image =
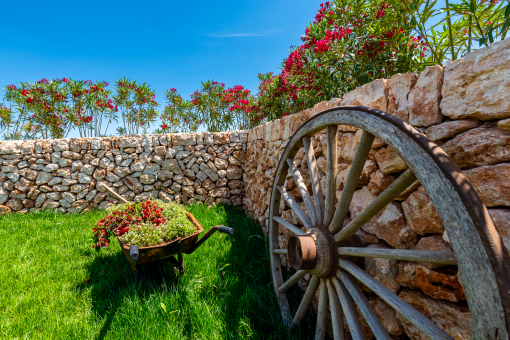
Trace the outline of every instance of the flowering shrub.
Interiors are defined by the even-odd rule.
[[[136,245],[140,247],[156,245],[173,240],[179,237],[186,237],[196,232],[194,225],[187,218],[185,209],[181,205],[174,203],[166,203],[156,200],[147,200],[149,201],[139,203],[129,202],[124,204],[111,206],[107,211],[108,214],[101,220],[96,225],[93,229],[94,237],[94,248],[101,247],[108,247],[110,235],[121,236],[123,241],[128,245]]]
[[[311,107],[318,102],[341,96],[352,89],[378,78],[386,78],[398,72],[407,72],[415,68],[417,63],[422,62],[427,52],[427,47],[409,34],[410,27],[408,16],[402,15],[403,7],[399,2],[390,3],[379,0],[339,0],[322,4],[312,24],[305,29],[305,33],[302,37],[302,45],[292,48],[291,52],[281,65],[282,72],[276,76],[270,73],[259,74],[260,82],[258,96],[260,111],[252,116],[255,121],[272,120]]]
[[[155,92],[149,88],[151,87],[144,83],[139,85],[134,81],[123,79],[116,81],[116,96],[114,96],[115,104],[120,108],[123,125],[116,129],[120,135],[130,135],[139,134],[142,130],[145,135],[151,123],[154,123],[158,115],[156,109],[158,105],[155,99]]]
[[[259,74],[260,84],[257,96],[258,102],[253,108],[251,125],[257,125],[264,121],[277,119],[310,107],[319,102],[341,96],[352,89],[379,78],[387,78],[396,73],[419,72],[427,65],[441,64],[447,60],[455,60],[471,50],[473,41],[478,41],[479,45],[487,45],[505,37],[510,25],[510,3],[505,6],[497,0],[462,0],[457,4],[448,5],[448,0],[445,8],[437,8],[435,0],[336,0],[321,4],[312,24],[307,27],[301,39],[304,44],[292,48],[288,57],[282,62],[280,74]],[[438,24],[430,24],[432,17]]]
[[[111,123],[118,120],[117,113],[120,106],[124,126],[118,129],[119,134],[136,134],[141,132],[145,133],[157,117],[155,95],[147,84],[138,85],[134,82],[123,79],[118,80],[116,84],[116,94],[112,96],[112,92],[108,89],[109,83],[67,79],[67,78],[48,80],[44,78],[34,83],[21,83],[17,86],[13,85],[4,86],[4,99],[9,102],[8,106],[0,106],[0,133],[4,134],[4,139],[10,139],[65,138],[72,129],[77,129],[82,137],[94,137],[105,136]]]
[[[204,124],[207,130],[212,132],[225,131],[231,129],[245,129],[250,127],[250,116],[255,104],[255,98],[251,95],[249,90],[239,85],[226,89],[225,84],[214,81],[202,82],[202,89],[196,91],[190,96],[192,100],[184,100],[175,88],[165,91],[165,95],[168,103],[161,116],[163,123],[157,133],[172,131],[196,131],[200,124]]]

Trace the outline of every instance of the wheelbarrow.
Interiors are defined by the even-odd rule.
[[[186,212],[186,216],[195,227],[196,232],[191,235],[184,238],[178,238],[172,241],[153,246],[139,247],[136,245],[129,246],[123,242],[120,236],[116,236],[122,250],[133,270],[136,271],[136,279],[139,280],[143,275],[141,265],[151,263],[158,261],[168,261],[183,274],[185,273],[183,262],[182,253],[191,254],[207,240],[211,236],[217,231],[221,233],[232,235],[234,231],[233,229],[225,226],[215,226],[210,229],[198,240],[199,234],[204,230],[197,220],[190,213]],[[129,202],[103,183],[103,187],[123,203]]]

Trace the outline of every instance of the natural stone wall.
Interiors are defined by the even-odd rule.
[[[355,89],[343,97],[320,103],[309,109],[265,124],[249,131],[244,178],[246,193],[243,202],[248,212],[267,230],[268,206],[277,165],[289,139],[301,124],[323,110],[343,105],[360,105],[386,111],[399,117],[426,135],[446,152],[463,171],[486,205],[507,247],[510,247],[510,134],[510,38],[471,53],[454,62],[428,67],[419,75],[413,73],[393,75],[390,80],[380,79]],[[368,258],[365,265],[367,271],[390,289],[424,313],[456,339],[469,339],[470,314],[466,306],[464,292],[456,269],[432,264]],[[452,251],[442,223],[430,199],[421,186],[417,185],[399,197],[364,226],[357,234],[364,247]],[[356,216],[379,194],[395,180],[396,175],[407,167],[391,148],[376,138],[365,165],[350,207],[348,221]],[[340,126],[338,134],[338,146],[337,202],[340,196],[362,132],[354,127]],[[412,339],[426,339],[423,334],[382,301],[374,300],[372,304],[390,334],[401,335],[405,333]],[[326,176],[326,135],[325,131],[311,138],[323,188]],[[310,177],[302,148],[293,159],[312,195]],[[280,210],[282,218],[295,225],[302,226],[302,222],[282,200]],[[305,213],[306,209],[292,176],[289,172],[284,187],[292,193]],[[289,231],[280,225],[280,248],[286,248]],[[303,290],[307,287],[310,277],[306,276],[298,283]],[[371,332],[362,325],[368,339],[373,339]],[[287,266],[286,255],[281,255],[282,266]]]
[[[231,131],[219,133],[191,133],[95,138],[77,138],[54,140],[0,142],[0,160],[2,168],[0,174],[0,212],[24,212],[45,209],[55,209],[62,213],[87,210],[93,208],[104,209],[119,201],[102,187],[103,182],[128,200],[138,202],[152,198],[180,202],[200,201],[205,203],[224,202],[240,207],[244,193],[244,185],[242,177],[246,149],[247,131]]]

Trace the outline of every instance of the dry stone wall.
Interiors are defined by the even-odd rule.
[[[506,245],[510,250],[510,139],[510,39],[471,53],[454,62],[426,68],[422,73],[397,74],[388,79],[380,79],[355,89],[343,97],[320,103],[309,109],[265,124],[249,131],[244,176],[246,194],[242,201],[249,213],[267,230],[270,197],[274,177],[280,157],[293,133],[307,120],[327,109],[345,105],[359,105],[386,111],[402,119],[430,138],[452,158],[473,185],[487,207]],[[382,259],[366,259],[365,267],[370,274],[413,306],[423,312],[456,339],[469,339],[470,315],[461,283],[455,269],[428,263],[416,263]],[[356,233],[364,247],[452,251],[442,223],[430,199],[421,186],[416,185],[395,200]],[[373,145],[354,194],[346,223],[357,216],[379,194],[393,182],[397,174],[408,167],[394,151],[377,138]],[[338,134],[337,202],[340,196],[362,132],[354,127],[340,126]],[[412,339],[426,339],[423,334],[382,301],[378,299],[370,301],[389,333],[395,336],[406,334]],[[326,180],[326,135],[325,131],[311,138],[323,188]],[[312,195],[310,177],[302,148],[293,159]],[[302,226],[302,222],[282,200],[280,211],[282,218],[295,225]],[[292,176],[289,172],[285,184],[306,213],[306,208]],[[288,230],[280,225],[279,248],[287,248]],[[307,287],[310,277],[306,276],[297,283],[303,290]],[[363,320],[362,325],[368,340],[374,338]],[[282,265],[292,272],[285,255],[281,255]]]
[[[62,212],[85,211],[93,208],[104,209],[119,202],[101,184],[106,184],[127,200],[138,202],[152,198],[187,203],[195,200],[206,203],[226,202],[240,207],[244,193],[242,176],[246,149],[247,131],[232,131],[219,133],[187,133],[164,135],[152,135],[99,138],[77,138],[54,140],[0,142],[0,160],[1,164],[0,181],[0,213],[12,211],[23,212],[50,209]]]

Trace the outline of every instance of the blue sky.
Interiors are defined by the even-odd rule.
[[[11,1],[2,3],[0,51],[0,86],[38,80],[44,77],[49,79],[66,77],[76,79],[106,80],[111,84],[120,77],[124,77],[147,83],[155,90],[157,101],[164,105],[163,90],[176,87],[185,99],[199,87],[201,81],[212,79],[223,82],[228,86],[242,85],[255,92],[258,85],[257,74],[270,71],[277,72],[281,61],[289,54],[289,46],[301,44],[299,39],[319,8],[320,1],[302,0],[286,1],[280,0],[260,1],[200,1],[196,2],[150,1]]]

